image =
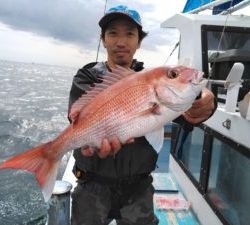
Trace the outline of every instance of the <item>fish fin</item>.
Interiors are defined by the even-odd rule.
[[[59,161],[51,160],[48,156],[47,151],[53,151],[52,145],[50,141],[49,143],[43,144],[11,158],[0,165],[0,169],[22,169],[34,173],[37,180],[42,190],[43,195],[46,202],[48,201],[51,196],[55,182],[58,168]]]
[[[149,103],[153,105],[149,107],[149,108],[142,111],[138,113],[135,117],[142,116],[146,116],[150,114],[162,115],[161,114],[160,109],[160,105],[157,103],[151,102],[153,103]]]
[[[154,114],[160,115],[161,114],[160,109],[160,105],[157,103],[152,103],[151,113],[152,112]]]
[[[163,127],[159,129],[149,133],[145,135],[145,137],[150,144],[155,149],[158,154],[162,148],[164,139],[164,127]]]
[[[74,108],[76,109],[72,109],[69,114],[69,117],[73,124],[74,123],[76,122],[78,117],[80,113],[79,108]]]
[[[70,110],[69,117],[72,122],[76,121],[83,107],[85,106],[93,99],[99,94],[109,87],[115,83],[131,74],[136,73],[135,71],[128,69],[122,67],[117,65],[116,68],[112,68],[112,72],[108,71],[99,79],[103,82],[99,83],[95,83],[95,86],[90,88],[90,90],[86,91],[72,106]]]

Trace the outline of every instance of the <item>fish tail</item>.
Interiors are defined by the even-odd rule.
[[[35,176],[42,190],[43,195],[46,202],[48,201],[51,196],[55,182],[58,168],[59,160],[58,158],[51,158],[49,155],[50,152],[55,152],[57,147],[50,142],[43,144],[38,146],[25,152],[13,157],[6,161],[0,164],[0,169],[19,169],[26,170],[35,174]]]

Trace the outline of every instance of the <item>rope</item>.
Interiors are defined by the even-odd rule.
[[[222,41],[225,33],[225,30],[227,26],[228,17],[232,14],[230,13],[228,14],[227,14],[224,25],[222,31],[219,41],[217,49],[217,53],[218,55],[219,50],[221,46]],[[211,68],[211,71],[213,71],[215,66],[215,64],[214,62]],[[211,77],[211,72],[210,74],[208,70],[208,81]],[[231,0],[230,3],[230,8],[232,7],[233,1],[234,0]]]

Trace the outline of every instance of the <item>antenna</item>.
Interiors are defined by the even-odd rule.
[[[98,61],[99,51],[100,49],[101,37],[99,37],[99,40],[97,49],[96,62]],[[105,15],[107,3],[107,0],[105,2],[104,11],[103,15]]]

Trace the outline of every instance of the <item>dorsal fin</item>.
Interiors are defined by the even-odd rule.
[[[116,68],[112,68],[112,72],[108,71],[105,73],[101,79],[103,81],[100,83],[96,83],[94,87],[92,87],[75,102],[72,106],[69,114],[69,118],[70,118],[72,122],[76,121],[80,112],[82,108],[88,104],[93,98],[110,86],[122,79],[133,73],[135,73],[136,72],[130,69],[127,69],[117,65]]]

